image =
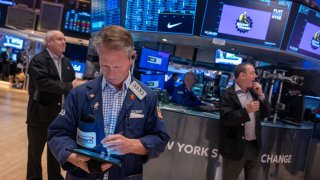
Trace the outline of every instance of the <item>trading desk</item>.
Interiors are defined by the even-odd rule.
[[[215,180],[220,180],[222,172],[222,159],[218,152],[219,134],[219,114],[206,112],[194,111],[182,106],[170,105],[161,105],[161,111],[168,128],[171,138],[164,152],[157,159],[153,159],[145,165],[144,174],[144,179],[161,180]],[[309,146],[312,134],[312,126],[307,125],[299,127],[281,124],[273,124],[266,121],[262,123],[262,140],[263,144],[261,154],[261,161],[263,168],[263,175],[265,179],[303,179],[305,172],[306,161],[308,154]],[[243,174],[240,179],[244,179]]]

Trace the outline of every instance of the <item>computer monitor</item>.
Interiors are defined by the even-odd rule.
[[[163,74],[151,74],[145,75],[147,74],[142,74],[141,77],[141,82],[142,82],[151,88],[157,88],[163,90],[164,88],[165,75]]]
[[[12,52],[11,57],[11,62],[16,63],[17,61],[17,54],[13,54]]]
[[[219,85],[217,86],[224,88],[226,88],[228,86],[229,78],[230,76],[226,74],[221,74],[219,78]]]
[[[278,0],[270,1],[263,1],[243,0],[239,1],[231,0],[208,0],[207,2],[200,35],[202,36],[225,39],[230,41],[234,41],[242,43],[262,46],[279,49],[281,45],[292,3],[291,1]]]
[[[151,70],[163,72],[167,72],[169,62],[169,58],[170,54],[166,52],[163,52],[150,49],[143,47],[141,53],[140,57],[139,68],[145,69],[147,70]]]
[[[76,78],[82,79],[84,75],[85,69],[86,64],[84,63],[74,61],[70,61],[72,66],[73,66],[73,70],[74,68]]]
[[[279,118],[282,120],[290,121],[296,123],[302,123],[304,119],[304,96],[302,95],[292,95],[288,93],[283,93],[282,97],[281,95],[281,101],[279,101],[285,105],[285,109],[278,112]]]
[[[309,96],[305,95],[304,98],[304,108],[305,110],[310,109],[310,113],[311,113],[315,114],[317,119],[320,119],[320,97],[314,96]]]
[[[100,75],[100,67],[99,62],[95,62],[86,60],[85,68],[84,79],[93,79],[98,76]]]
[[[320,58],[320,12],[303,5],[300,5],[293,29],[287,46],[287,51],[290,52],[309,57],[319,60]]]
[[[243,60],[241,57],[237,57],[235,54],[227,52],[221,51],[223,50],[218,49],[216,52],[216,54],[214,63],[219,64],[236,65],[242,64]]]
[[[66,51],[65,49],[64,55],[74,61],[85,62],[86,59],[87,61],[87,56],[88,48],[89,47],[77,44],[70,43],[66,43]]]
[[[17,49],[21,49],[23,48],[24,40],[24,39],[13,36],[7,35],[5,35],[4,38],[4,42],[3,46],[8,47],[16,48]]]

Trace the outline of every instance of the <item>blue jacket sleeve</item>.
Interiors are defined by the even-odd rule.
[[[76,121],[79,117],[76,110],[77,108],[76,97],[75,93],[72,91],[67,97],[65,104],[65,109],[64,107],[56,118],[50,125],[48,129],[48,145],[51,151],[61,165],[62,165],[63,169],[70,171],[74,166],[66,160],[72,152],[67,151],[66,148],[76,148],[77,146],[75,139],[76,139],[77,123]]]
[[[154,92],[153,91],[153,95],[147,98],[146,102],[150,103],[149,110],[148,110],[146,126],[145,131],[145,136],[141,138],[140,139],[140,140],[146,149],[148,150],[147,159],[154,158],[159,156],[161,152],[163,152],[170,138],[169,133],[168,135],[167,129],[161,114],[160,109],[158,105],[158,101],[156,96]]]

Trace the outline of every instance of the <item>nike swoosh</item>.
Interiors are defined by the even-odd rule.
[[[170,29],[179,25],[183,23],[170,24],[170,21],[167,25],[167,28]]]

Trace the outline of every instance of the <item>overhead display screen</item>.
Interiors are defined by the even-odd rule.
[[[82,33],[90,33],[90,19],[91,21],[90,15],[89,13],[73,10],[67,10],[65,16],[64,26],[64,30],[72,31]]]
[[[185,34],[192,35],[195,19],[197,3],[197,0],[152,0],[154,1],[146,0],[128,0],[127,3],[126,9],[125,28],[136,31],[144,31],[157,32],[179,34]]]
[[[139,68],[150,70],[165,72],[167,72],[169,62],[169,58],[170,54],[166,52],[163,52],[150,49],[143,47],[141,53],[140,61],[139,64]]]
[[[314,58],[319,60],[320,58],[320,12],[314,10],[307,7],[303,5],[300,5],[298,13],[296,18],[294,27],[290,37],[289,42],[287,47],[287,51],[288,51],[300,54],[306,56]]]
[[[91,25],[91,29],[93,32],[96,31],[100,31],[104,26],[115,25],[120,25],[120,5],[118,0],[91,0],[91,20],[92,24]]]
[[[24,39],[8,35],[5,35],[4,37],[4,41],[3,46],[6,47],[10,47],[18,49],[22,49],[23,48],[24,40]]]
[[[292,3],[291,1],[279,0],[245,0],[241,1],[227,0],[214,0],[210,1],[207,1],[206,8],[201,31],[201,36],[225,39],[232,41],[238,41],[242,43],[252,44],[275,48],[280,48],[286,25],[289,15]]]
[[[222,64],[234,65],[238,65],[241,64],[243,59],[241,57],[237,57],[235,54],[222,51],[223,50],[218,49],[216,52],[215,61],[215,63]]]

